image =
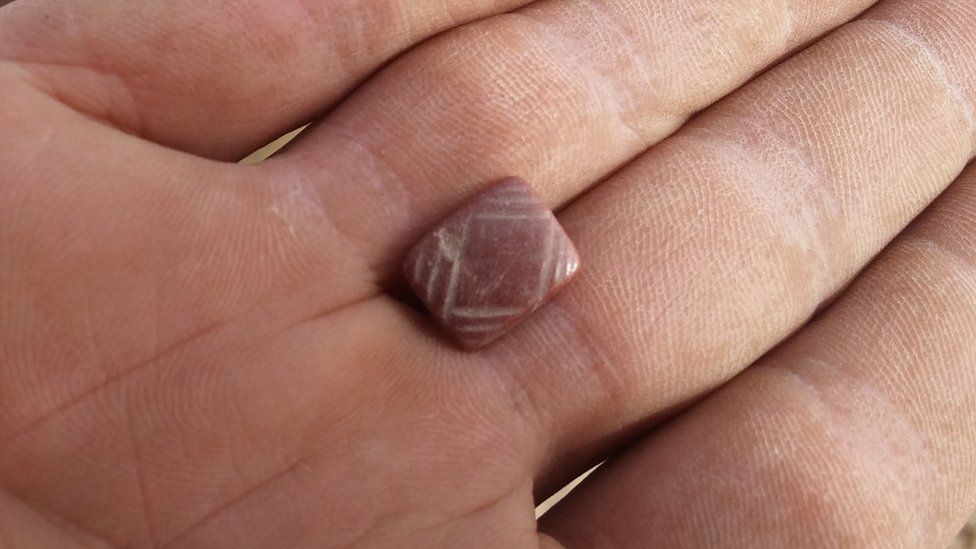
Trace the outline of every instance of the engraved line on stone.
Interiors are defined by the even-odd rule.
[[[495,205],[506,208],[514,208],[518,207],[529,208],[534,208],[537,204],[535,200],[531,197],[525,196],[513,196],[509,197],[493,197],[486,200],[487,204]]]
[[[485,203],[495,205],[503,208],[507,207],[520,208],[529,208],[534,209],[538,208],[538,201],[534,197],[518,195],[508,196],[492,197],[485,199]]]
[[[432,268],[427,281],[426,294],[428,299],[432,299],[435,288],[435,283],[438,276],[439,276],[441,263],[441,254],[438,249],[434,259]]]
[[[495,193],[483,199],[487,201],[502,201],[509,200],[523,202],[533,202],[535,201],[533,196],[519,190],[512,189],[501,192]]]
[[[489,195],[490,198],[506,196],[525,196],[529,195],[525,188],[521,186],[512,184],[507,184],[505,185],[501,185],[495,188]]]
[[[566,263],[562,279],[563,280],[567,278],[571,275],[578,269],[579,261],[578,257],[567,250],[567,257],[569,258]]]
[[[558,273],[559,282],[562,282],[566,280],[575,273],[579,265],[579,258],[572,244],[567,238],[562,241],[562,253],[564,257],[564,262],[562,267]]]
[[[463,257],[468,238],[468,229],[470,225],[470,217],[463,225],[461,231],[461,237],[452,250],[457,256],[450,258],[452,260],[451,273],[448,288],[443,305],[443,319],[448,320],[452,315],[457,292],[457,285],[461,267],[463,263]]]
[[[460,240],[466,237],[463,232],[460,239],[455,236],[456,231],[448,227],[442,227],[434,233],[437,243],[437,249],[440,255],[444,256],[449,260],[455,260],[459,255],[459,251],[463,244]]]
[[[516,214],[503,213],[501,214],[478,214],[472,217],[472,219],[487,220],[536,220],[547,221],[548,217],[544,215]]]
[[[534,214],[538,207],[535,203],[522,203],[518,204],[510,202],[492,202],[487,204],[487,206],[500,211],[500,212],[512,214],[522,213],[530,215]]]
[[[455,330],[462,333],[485,333],[493,331],[499,328],[501,325],[497,323],[492,324],[472,324],[464,326],[455,327]]]
[[[557,249],[556,252],[559,256],[559,260],[552,271],[551,276],[554,285],[562,282],[566,277],[564,271],[570,258],[569,259],[568,247],[565,239],[560,239],[556,244]]]
[[[527,192],[523,189],[518,187],[507,187],[505,188],[497,189],[485,197],[487,199],[516,198],[520,198],[531,197],[531,194]]]
[[[550,275],[552,266],[551,265],[553,258],[553,243],[555,235],[555,228],[551,225],[546,225],[547,231],[545,242],[543,246],[545,253],[542,261],[539,266],[539,270],[536,290],[535,295],[535,300],[542,300],[548,290],[549,282],[547,279]]]
[[[511,308],[486,306],[484,307],[459,307],[454,309],[453,314],[457,317],[465,319],[486,319],[503,318],[517,315],[523,311],[519,308]]]

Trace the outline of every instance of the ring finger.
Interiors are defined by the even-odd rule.
[[[734,381],[603,470],[545,519],[542,528],[570,546],[647,546],[688,547],[723,546],[732,538],[740,545],[763,547],[944,547],[976,505],[976,397],[976,381],[972,367],[976,360],[976,252],[976,169],[975,165],[886,251],[823,316]]]

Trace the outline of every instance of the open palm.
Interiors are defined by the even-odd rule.
[[[437,0],[139,1],[18,0],[0,10],[0,545],[19,548],[82,545],[213,547],[359,546],[474,547],[941,546],[952,536],[976,501],[976,169],[958,178],[976,150],[976,3],[960,0],[743,0],[729,1]],[[398,265],[409,245],[474,192],[509,174],[524,176],[555,210],[584,258],[579,279],[507,337],[479,352],[461,353],[440,337],[426,316],[401,302]],[[317,121],[287,151],[259,165],[232,163],[263,143],[310,120]],[[603,459],[609,462],[537,524],[534,504]]]

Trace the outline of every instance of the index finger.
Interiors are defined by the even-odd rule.
[[[943,547],[976,505],[976,376],[972,367],[976,360],[976,252],[976,169],[974,165],[920,218],[890,246],[826,312],[797,335],[693,409],[610,464],[543,520],[543,528],[571,546],[599,546],[609,538],[624,546],[711,547],[730,539],[749,547]]]

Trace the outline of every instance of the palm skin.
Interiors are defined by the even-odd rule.
[[[446,7],[439,2],[142,3],[133,5],[19,0],[0,10],[0,324],[0,542],[13,547],[93,545],[200,547],[368,546],[447,547],[663,546],[939,546],[973,506],[973,467],[975,299],[970,275],[974,171],[965,173],[920,217],[975,154],[976,9],[961,2],[745,2],[692,6],[677,1],[606,3],[481,0]],[[511,173],[526,176],[559,214],[584,257],[581,278],[504,340],[477,354],[458,351],[441,339],[424,315],[399,301],[398,263],[410,243],[477,189]],[[255,167],[230,163],[261,142],[312,119],[322,119],[282,155]],[[561,484],[606,458],[612,459],[584,487],[537,524],[533,505]],[[818,43],[750,83],[749,78],[815,39]]]

